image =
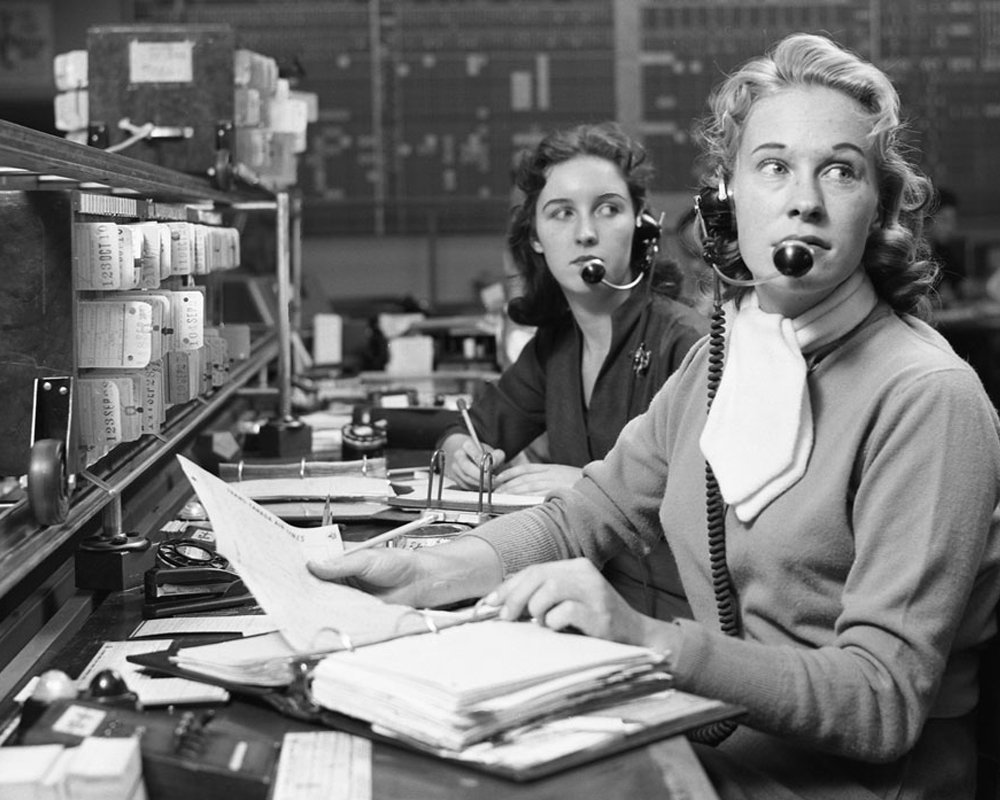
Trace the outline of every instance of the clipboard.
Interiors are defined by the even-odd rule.
[[[175,642],[167,650],[129,656],[129,661],[164,674],[207,682],[266,705],[288,717],[438,758],[454,764],[521,783],[537,780],[670,737],[683,734],[722,721],[737,720],[746,713],[741,707],[719,702],[698,710],[652,724],[624,727],[592,745],[547,757],[539,748],[533,762],[515,766],[440,750],[417,741],[388,734],[364,721],[322,708],[314,703],[308,693],[306,668],[302,668],[289,686],[278,688],[232,683],[181,668],[171,661],[180,646]],[[583,715],[626,713],[631,703],[667,702],[668,696],[657,693],[619,697],[575,709],[573,715],[561,715],[549,721],[553,722]],[[301,662],[308,668],[309,658]]]

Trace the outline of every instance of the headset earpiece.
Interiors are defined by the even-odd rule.
[[[637,264],[640,271],[646,271],[651,267],[659,246],[662,229],[662,215],[658,219],[648,208],[643,207],[637,215],[635,224],[636,228],[633,238],[632,257],[632,263]]]
[[[733,210],[733,195],[724,178],[720,178],[717,186],[703,187],[694,198],[696,217],[702,248],[702,256],[710,264],[718,268],[723,268],[734,262],[737,258],[736,243],[737,239],[736,222]]]

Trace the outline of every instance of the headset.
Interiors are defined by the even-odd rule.
[[[662,215],[657,219],[648,208],[644,207],[636,217],[636,229],[633,236],[630,263],[639,264],[639,273],[633,280],[623,284],[615,284],[605,279],[606,270],[602,259],[595,257],[586,262],[581,269],[581,278],[587,283],[593,285],[602,284],[616,290],[629,290],[639,284],[647,274],[651,274],[654,260],[658,251],[662,228]]]
[[[779,274],[764,279],[743,279],[736,276],[747,271],[738,250],[736,218],[733,209],[733,192],[721,177],[716,186],[703,187],[693,198],[702,249],[702,257],[715,272],[713,308],[710,325],[708,358],[707,401],[709,409],[720,385],[725,359],[725,316],[722,305],[721,282],[738,286],[754,286],[782,276],[797,278],[806,274],[814,264],[813,254],[809,244],[795,239],[783,240],[772,251],[772,260]],[[725,504],[711,465],[705,461],[706,517],[710,568],[720,627],[724,634],[739,637],[741,632],[736,598],[726,559]],[[695,730],[695,740],[716,744],[731,734],[736,726],[730,720]]]
[[[702,256],[724,282],[739,286],[751,286],[766,282],[774,278],[749,280],[737,278],[733,273],[746,269],[738,252],[736,220],[733,211],[733,193],[723,178],[719,178],[717,185],[702,188],[694,198],[695,208],[702,241]],[[779,243],[772,252],[773,263],[780,276],[797,278],[805,275],[813,267],[814,259],[812,248],[806,243],[797,239],[786,239]]]

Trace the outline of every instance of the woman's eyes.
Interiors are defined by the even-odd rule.
[[[614,217],[624,212],[624,208],[618,204],[610,203],[603,203],[596,208],[594,212],[596,216],[603,217]],[[550,213],[551,218],[559,220],[564,220],[573,218],[576,214],[576,209],[571,206],[564,206],[555,209]]]
[[[827,166],[821,171],[822,176],[831,178],[839,182],[848,182],[858,178],[859,172],[852,164],[839,162]],[[782,176],[790,173],[789,166],[778,160],[768,160],[761,163],[757,168],[763,175]]]

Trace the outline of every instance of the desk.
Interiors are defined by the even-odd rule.
[[[613,800],[617,798],[656,798],[660,800],[718,800],[686,738],[674,737],[592,763],[593,764],[522,785],[377,741],[373,748],[373,800],[480,800],[484,798],[513,798],[517,800]],[[64,646],[55,646],[45,653],[38,669],[59,668],[77,677],[105,640],[125,638],[140,620],[141,589],[108,594],[74,637]],[[268,708],[235,696],[227,705],[217,708],[216,719],[266,732],[277,740],[287,731],[316,729],[283,716]],[[176,800],[157,796],[149,800]]]

